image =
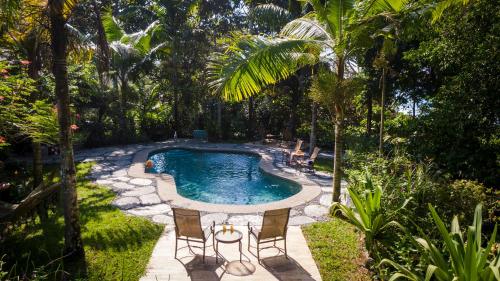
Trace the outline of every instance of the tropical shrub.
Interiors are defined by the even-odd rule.
[[[445,225],[433,206],[428,204],[434,223],[440,234],[441,238],[440,245],[437,245],[420,229],[421,238],[413,239],[420,247],[421,255],[426,257],[427,264],[425,274],[406,267],[399,264],[390,259],[383,259],[380,264],[390,265],[398,271],[393,274],[389,280],[403,279],[414,280],[438,280],[442,281],[461,280],[465,281],[474,280],[487,281],[500,280],[499,267],[500,269],[500,256],[498,252],[491,252],[496,241],[497,225],[495,225],[493,232],[487,245],[483,249],[482,236],[482,205],[478,204],[475,209],[473,224],[466,229],[466,240],[460,229],[458,217],[453,218],[450,231],[447,230]]]
[[[332,209],[334,213],[341,211],[348,221],[364,234],[365,246],[371,257],[378,258],[381,252],[388,248],[390,243],[387,240],[388,236],[387,231],[394,228],[404,228],[397,222],[393,218],[399,214],[401,209],[403,209],[409,201],[409,199],[392,212],[384,212],[381,204],[383,192],[382,188],[378,185],[374,185],[369,174],[367,172],[363,186],[364,190],[359,192],[357,188],[348,187],[348,191],[354,208],[338,203],[333,204]]]

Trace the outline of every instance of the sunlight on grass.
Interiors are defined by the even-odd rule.
[[[164,228],[145,219],[126,215],[118,209],[110,205],[115,196],[113,192],[105,188],[93,184],[83,177],[90,171],[91,163],[82,163],[77,166],[78,172],[78,186],[77,186],[80,216],[82,227],[82,236],[85,249],[88,280],[137,280],[143,275],[154,246]],[[58,212],[49,216],[49,221],[42,226],[38,223],[34,226],[18,229],[1,248],[12,259],[7,261],[12,265],[17,261],[17,272],[25,269],[27,264],[33,264],[37,267],[45,265],[61,256],[63,245],[63,232],[64,224],[62,214]],[[58,267],[78,276],[82,266],[68,265],[63,269],[61,263],[55,262],[53,267],[46,267],[46,271],[55,271]]]
[[[337,218],[333,218],[327,222],[319,222],[303,227],[303,232],[308,242],[309,247],[318,267],[323,280],[326,281],[333,281],[356,280],[363,281],[371,280],[369,273],[363,266],[364,262],[364,256],[359,236],[355,231],[354,227],[347,223]]]

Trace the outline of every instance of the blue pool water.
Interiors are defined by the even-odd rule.
[[[163,151],[150,155],[149,159],[153,161],[154,167],[147,172],[162,173],[168,173],[174,177],[178,193],[187,198],[204,202],[220,204],[260,204],[280,200],[291,196],[300,191],[300,186],[296,184],[262,172],[259,168],[260,157],[249,154],[221,152],[215,152],[181,149],[173,149]]]

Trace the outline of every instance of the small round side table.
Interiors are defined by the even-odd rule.
[[[218,261],[218,254],[219,256],[218,247],[218,242],[228,244],[239,242],[240,261],[241,263],[242,257],[242,242],[241,242],[243,235],[241,231],[237,230],[233,230],[232,233],[229,229],[225,231],[221,230],[217,231],[214,236],[216,241],[215,249],[216,253],[216,264]]]

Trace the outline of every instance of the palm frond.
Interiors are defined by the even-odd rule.
[[[331,28],[331,32],[335,35],[335,38],[340,39],[341,35],[344,32],[347,16],[354,8],[355,0],[331,0],[326,2],[327,18],[328,24]]]
[[[102,23],[105,31],[106,37],[109,42],[121,40],[125,33],[116,20],[112,15],[111,9],[102,16]]]
[[[253,8],[250,12],[250,19],[256,24],[260,26],[266,26],[274,30],[278,30],[288,22],[292,19],[292,17],[289,11],[279,6],[272,4],[261,4]]]
[[[238,101],[259,93],[264,87],[275,83],[290,76],[298,69],[304,65],[316,63],[321,47],[314,43],[308,40],[296,39],[268,39],[256,36],[247,36],[236,40],[235,44],[231,45],[225,53],[219,53],[215,59],[208,65],[209,83],[209,87],[214,93],[220,94],[224,99]]]
[[[324,41],[328,44],[333,41],[329,34],[323,25],[315,19],[315,13],[311,13],[303,17],[296,19],[290,22],[284,26],[280,33],[281,36],[295,38],[299,39],[320,40]]]

